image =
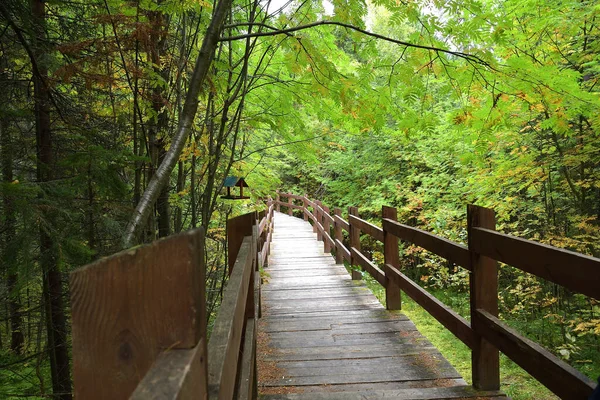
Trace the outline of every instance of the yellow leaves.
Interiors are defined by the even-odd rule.
[[[209,228],[207,232],[207,236],[212,239],[218,241],[223,241],[226,239],[225,230],[226,229],[217,227],[215,228]]]
[[[327,144],[330,148],[334,148],[341,151],[346,151],[346,146],[345,148],[342,144],[334,142],[328,142]]]
[[[542,301],[540,305],[543,307],[548,307],[558,302],[558,299],[555,297],[547,297]]]
[[[585,321],[579,322],[571,321],[572,325],[574,325],[573,331],[578,332],[580,336],[590,334],[592,333],[596,335],[600,335],[600,319],[592,319],[589,321]]]
[[[481,103],[481,98],[471,96],[469,100],[470,103],[474,106],[479,106]]]
[[[530,110],[539,112],[543,112],[547,109],[546,108],[542,103],[535,103],[537,104],[533,104],[530,106]]]
[[[456,125],[463,124],[467,124],[473,119],[473,115],[468,111],[464,111],[464,112],[453,117],[453,123]]]
[[[197,0],[197,2],[200,6],[205,8],[212,9],[212,3],[209,2],[204,0]]]

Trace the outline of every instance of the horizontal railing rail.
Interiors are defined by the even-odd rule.
[[[76,398],[89,399],[257,399],[256,352],[256,322],[260,315],[260,267],[265,263],[272,239],[274,202],[269,200],[265,211],[246,214],[227,221],[227,232],[229,277],[210,337],[207,343],[205,292],[204,234],[201,229],[175,235],[141,247],[123,252],[74,271],[71,275],[71,288],[74,386]]]
[[[600,259],[500,233],[495,231],[495,216],[493,210],[475,206],[468,206],[468,247],[425,231],[397,222],[396,209],[384,206],[382,210],[381,227],[360,218],[356,207],[349,207],[347,221],[342,217],[341,210],[336,208],[333,213],[318,200],[310,200],[306,195],[302,196],[278,192],[275,206],[278,211],[283,206],[290,216],[294,210],[302,210],[303,218],[311,222],[319,240],[324,241],[324,252],[334,251],[338,264],[347,261],[351,266],[353,279],[360,279],[362,275],[354,269],[359,266],[386,289],[386,308],[401,309],[401,289],[472,350],[472,371],[473,385],[479,389],[497,390],[500,384],[499,363],[500,350],[562,399],[587,399],[594,389],[594,382],[538,344],[528,339],[498,319],[498,261],[596,299],[600,299]],[[416,245],[441,257],[469,271],[470,291],[471,321],[467,320],[403,274],[400,269],[398,240]],[[384,262],[381,268],[361,251],[360,236],[364,234],[384,244]],[[344,240],[344,230],[349,240]]]

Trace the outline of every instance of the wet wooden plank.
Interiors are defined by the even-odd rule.
[[[265,356],[265,360],[284,361],[319,360],[324,359],[339,359],[337,360],[350,359],[379,358],[383,357],[415,355],[438,351],[428,342],[417,341],[414,343],[407,342],[401,346],[395,346],[392,348],[388,345],[379,344],[355,345],[321,346],[322,347],[292,347],[280,349]]]
[[[310,299],[336,297],[342,297],[365,294],[372,294],[368,288],[361,286],[356,287],[350,286],[348,287],[318,288],[317,289],[295,290],[287,290],[273,291],[269,296],[269,301],[275,301],[289,299],[301,299],[305,298]]]
[[[445,379],[443,380],[426,380],[416,381],[394,382],[384,382],[362,383],[343,385],[334,385],[326,387],[327,393],[342,392],[382,392],[391,393],[391,391],[419,388],[441,388],[467,386],[466,382],[462,379]],[[308,386],[296,387],[297,393],[303,393],[324,392],[323,386],[315,385],[306,385]],[[280,388],[274,388],[274,390],[280,390]],[[270,398],[268,395],[266,398]]]
[[[300,318],[322,318],[336,321],[340,318],[347,317],[367,318],[368,317],[377,318],[381,320],[390,319],[397,319],[408,318],[400,312],[388,312],[382,307],[378,309],[368,310],[358,310],[344,311],[330,310],[321,312],[311,313],[307,312],[297,316],[292,315],[288,316],[271,316],[267,315],[261,320],[262,322],[269,321],[281,321],[285,318],[298,320]]]
[[[450,399],[473,400],[483,399],[496,400],[507,400],[499,391],[477,391],[469,386],[457,386],[454,387],[407,388],[403,389],[380,390],[348,392],[335,392],[335,387],[330,391],[322,393],[316,393],[312,392],[306,393],[278,394],[264,396],[264,400],[372,400],[384,398],[390,400],[435,400]]]
[[[262,288],[263,300],[263,317],[259,322],[259,392],[288,394],[266,395],[265,399],[293,399],[346,399],[413,398],[417,399],[486,398],[497,392],[474,392],[432,344],[420,334],[413,323],[401,311],[386,311],[362,281],[352,280],[344,267],[336,263],[332,257],[323,254],[322,247],[310,225],[301,219],[276,214],[271,257]],[[307,390],[306,396],[292,393]]]
[[[327,268],[323,266],[324,267],[312,268],[280,269],[267,271],[271,278],[282,277],[280,278],[299,277],[305,277],[303,276],[314,277],[316,279],[321,276],[342,275],[346,275],[348,274],[345,268],[341,267]]]
[[[371,318],[350,318],[345,319],[339,317],[336,321],[332,321],[326,318],[294,318],[292,319],[286,318],[279,320],[272,319],[261,325],[261,329],[265,332],[291,332],[304,331],[325,330],[340,329],[345,327],[349,327],[366,324],[378,324],[382,322]],[[395,320],[386,320],[382,323],[387,324],[395,323]],[[398,318],[398,321],[408,321],[408,317]]]
[[[452,366],[438,353],[428,352],[396,357],[362,358],[352,359],[336,359],[297,361],[285,361],[278,364],[284,375],[273,380],[264,382],[265,386],[286,386],[291,384],[296,386],[326,384],[348,384],[364,382],[380,382],[403,381],[434,379],[457,379],[461,377]]]

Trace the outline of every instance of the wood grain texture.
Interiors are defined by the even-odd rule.
[[[472,347],[472,374],[473,384],[476,388],[486,390],[498,390],[500,386],[499,353],[497,349],[479,333],[478,326],[479,321],[476,315],[476,310],[481,309],[486,311],[495,316],[498,316],[498,267],[496,261],[474,251],[470,251],[472,271],[470,275],[470,301],[472,328],[478,334],[477,339]],[[469,204],[467,211],[468,227],[467,227],[469,247],[472,250],[473,229],[479,227],[495,230],[495,214],[493,210]]]
[[[347,392],[337,392],[333,390],[327,393],[312,393],[278,394],[263,396],[264,400],[377,400],[381,399],[402,400],[447,400],[451,399],[468,400],[508,400],[505,396],[499,392],[495,391],[478,391],[466,386],[458,386],[442,388],[436,387],[396,389]]]
[[[341,213],[341,209],[339,216],[338,214],[334,215],[334,218],[335,222],[341,226],[341,228],[345,230],[349,233],[350,229],[350,226],[348,222],[342,218]]]
[[[584,375],[564,362],[536,343],[524,337],[502,322],[498,318],[483,310],[477,310],[475,314],[480,333],[499,349],[549,389],[562,399],[568,400],[587,399],[595,388],[596,384]]]
[[[256,222],[257,218],[257,212],[252,212],[228,219],[226,224],[228,249],[228,273],[231,275],[239,250],[246,236],[252,235],[253,230],[253,226]]]
[[[316,201],[314,202],[315,206],[314,211],[315,220],[315,224],[317,228],[317,240],[322,242],[323,238],[323,231],[324,233],[322,222],[323,218],[322,217],[322,209],[320,201]]]
[[[159,355],[156,361],[132,394],[129,400],[185,400],[200,399],[204,400],[208,399],[207,386],[207,370],[206,341],[203,337],[194,349],[167,350]]]
[[[297,396],[289,392],[306,392],[300,399],[329,399],[402,398],[395,395],[418,396],[422,398],[456,398],[487,399],[499,392],[481,392],[468,387],[458,374],[429,342],[418,331],[412,322],[399,311],[386,311],[362,281],[351,280],[343,267],[336,263],[331,256],[324,255],[309,224],[299,219],[276,213],[276,229],[273,236],[272,253],[267,270],[269,278],[262,287],[263,303],[263,317],[258,322],[259,389],[265,399],[280,396]],[[268,395],[273,392],[286,394]]]
[[[331,230],[330,230],[333,220],[329,214],[330,211],[328,207],[324,206],[322,208],[323,214],[322,212],[323,217],[324,243],[324,253],[331,253],[332,249],[335,244],[332,239],[330,235]]]
[[[256,371],[256,328],[255,319],[253,317],[247,321],[244,340],[243,351],[241,359],[239,378],[237,389],[237,394],[236,398],[239,400],[249,400],[257,398]]]
[[[342,264],[344,260],[344,255],[341,248],[339,247],[339,243],[342,243],[343,239],[343,234],[342,227],[334,217],[333,223],[334,237],[333,236],[334,241],[334,245],[336,261],[337,264]],[[334,216],[341,216],[341,208],[334,208]]]
[[[336,249],[343,258],[345,260],[348,262],[351,262],[351,256],[350,252],[339,239],[335,239]]]
[[[237,370],[242,334],[245,323],[245,317],[247,294],[250,289],[250,278],[254,263],[253,240],[252,236],[245,237],[239,252],[230,278],[224,291],[222,303],[215,321],[208,346],[209,370],[208,368],[209,398],[222,400],[227,399],[232,399],[237,379]]]
[[[296,209],[303,210],[303,205],[298,205],[293,203],[285,202],[279,202],[280,205],[286,207],[288,211],[288,215],[291,210]]]
[[[393,220],[384,218],[383,221],[383,229],[386,231],[403,240],[417,245],[442,257],[466,269],[471,270],[469,250],[466,246],[459,244],[420,229],[405,225]]]
[[[360,240],[360,236],[361,232],[359,227],[355,224],[351,224],[349,221],[349,233],[350,249],[351,259],[350,263],[352,270],[351,275],[353,280],[361,280],[361,275],[359,271],[354,269],[355,267],[359,266],[358,259],[356,261],[351,249],[354,248],[360,251],[361,247]],[[350,222],[350,216],[359,217],[358,207],[348,207],[348,216]]]
[[[303,196],[299,195],[297,195],[290,193],[281,193],[279,194],[283,197],[290,198],[297,200],[303,200]]]
[[[500,233],[493,230],[481,228],[474,228],[471,233],[470,248],[474,251],[565,287],[569,289],[600,300],[600,259],[547,245]]]
[[[317,206],[322,217],[324,222],[326,221],[330,224],[334,224],[334,220],[330,213],[329,207],[327,207],[323,205],[319,202]]]
[[[304,221],[308,221],[308,215],[306,211],[308,210],[309,202],[308,198],[307,198],[306,194],[302,197],[303,207],[303,217]]]
[[[387,265],[386,276],[403,290],[415,301],[420,305],[431,315],[471,349],[474,346],[476,338],[469,322],[462,317],[407,277],[392,265]]]
[[[161,240],[151,244],[123,252],[76,270],[70,275],[73,349],[73,371],[76,397],[84,399],[127,399],[148,371],[160,352],[166,349],[193,349],[205,332],[204,260],[202,230],[195,230]]]
[[[370,260],[362,253],[356,248],[351,248],[351,253],[353,261],[354,260],[366,271],[385,288],[387,284],[387,280],[383,271],[380,269]]]
[[[353,215],[349,215],[349,223],[357,227],[361,232],[369,235],[375,239],[381,242],[384,240],[382,227],[380,228],[358,217]]]
[[[399,242],[397,237],[384,230],[384,236],[383,240],[384,246],[384,273],[386,277],[390,275],[388,264],[399,268]],[[386,295],[386,308],[389,310],[401,310],[401,294],[400,287],[395,282],[388,279],[385,287]],[[397,221],[397,208],[382,206],[382,218]]]

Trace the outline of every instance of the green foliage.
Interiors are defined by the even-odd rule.
[[[201,95],[191,137],[170,180],[163,203],[157,204],[143,240],[155,240],[167,220],[171,232],[202,226],[207,229],[210,316],[214,317],[224,273],[225,220],[252,210],[279,187],[316,196],[331,206],[359,205],[363,217],[377,219],[383,204],[398,207],[400,220],[464,244],[466,204],[474,203],[496,209],[500,231],[596,256],[600,256],[600,85],[598,7],[591,1],[460,1],[334,0],[332,13],[320,2],[294,2],[282,12],[269,15],[260,2],[235,2],[222,36],[272,31],[329,19],[415,45],[409,46],[373,38],[339,26],[318,26],[292,33],[221,42]],[[120,249],[120,236],[138,197],[153,174],[176,129],[192,68],[214,8],[208,1],[143,0],[137,3],[110,0],[81,3],[48,2],[47,41],[39,45],[30,9],[18,2],[8,2],[0,20],[0,87],[8,100],[0,112],[2,151],[1,255],[9,262],[1,278],[16,272],[19,280],[10,293],[0,284],[0,302],[18,299],[38,306],[41,281],[39,231],[48,232],[56,246],[63,273]],[[500,277],[501,314],[508,322],[591,376],[599,374],[600,306],[597,302],[502,265]],[[401,250],[408,275],[446,300],[461,313],[466,309],[467,273],[433,255],[409,245]],[[42,46],[51,94],[52,165],[40,166],[36,163],[35,106],[28,83],[35,72],[26,46]],[[219,198],[226,175],[244,176],[250,185],[251,201],[233,201]],[[40,393],[31,385],[17,383],[17,373],[32,374],[29,364],[12,375],[1,375],[14,390],[27,394]],[[514,398],[546,398],[534,385]],[[376,259],[381,258],[381,247],[365,239],[363,246]],[[54,179],[40,183],[36,168],[49,168]],[[25,358],[34,353],[34,334],[27,333]],[[5,341],[11,328],[1,326],[0,333]],[[447,335],[432,327],[432,338]],[[39,327],[41,315],[27,322]],[[459,368],[465,355],[458,351]]]

